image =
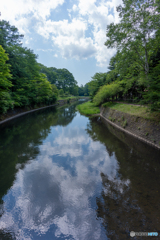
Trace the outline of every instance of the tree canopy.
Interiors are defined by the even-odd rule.
[[[78,87],[77,82],[74,78],[73,74],[64,68],[60,69],[53,67],[47,67],[37,62],[38,57],[30,48],[23,47],[22,43],[23,35],[19,33],[18,29],[14,26],[11,26],[10,23],[4,20],[0,20],[0,84],[0,113],[6,113],[8,109],[16,107],[33,106],[40,104],[51,104],[55,102],[58,97],[59,90],[61,90],[66,94],[78,95]]]
[[[115,99],[124,100],[133,100],[149,104],[152,110],[156,110],[159,111],[160,107],[160,80],[159,76],[160,62],[160,49],[159,45],[160,35],[160,5],[158,0],[123,0],[123,4],[116,7],[119,14],[120,19],[119,23],[112,23],[107,26],[106,36],[107,38],[105,44],[107,48],[116,48],[117,52],[111,59],[108,67],[109,71],[106,73],[96,73],[88,84],[89,86],[89,93],[96,105],[99,105],[104,102]]]
[[[11,75],[9,69],[9,64],[6,64],[7,59],[8,61],[8,56],[5,52],[5,51],[0,44],[0,112],[5,112],[9,109],[8,108],[12,106],[12,103],[11,98],[9,92],[9,90],[12,86],[12,84],[10,80],[11,79]]]
[[[160,22],[160,13],[158,9],[158,5],[156,4],[154,0],[139,0],[141,1],[133,0],[123,0],[123,6],[117,6],[117,13],[119,11],[120,23],[116,24],[112,23],[107,26],[107,34],[106,34],[108,38],[105,44],[108,47],[116,47],[118,51],[132,52],[132,60],[138,63],[142,68],[146,75],[149,73],[149,65],[150,57],[154,50],[154,49],[158,47],[158,43],[157,38],[159,30]]]
[[[5,113],[8,109],[16,107],[30,106],[34,106],[38,104],[51,104],[55,102],[58,96],[58,89],[63,89],[63,91],[72,94],[78,94],[78,88],[77,83],[72,74],[66,69],[58,69],[54,67],[47,67],[37,62],[37,55],[30,49],[22,46],[23,35],[19,34],[18,30],[15,26],[11,26],[8,21],[0,20],[0,63],[1,67],[0,72],[0,113]]]

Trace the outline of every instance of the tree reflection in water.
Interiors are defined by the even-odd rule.
[[[57,112],[54,108],[48,109],[30,114],[11,122],[0,128],[0,194],[2,198],[0,207],[1,223],[0,239],[26,239],[31,233],[31,239],[73,239],[86,240],[119,239],[130,239],[129,235],[130,231],[157,231],[159,228],[159,200],[160,196],[159,192],[160,168],[158,152],[141,143],[136,144],[134,140],[112,128],[103,124],[99,118],[89,119],[78,114],[72,123],[72,120],[76,114],[75,105],[59,109]],[[87,122],[88,123],[86,131],[85,130]]]
[[[50,132],[52,126],[64,126],[68,125],[72,121],[76,113],[75,106],[76,102],[70,106],[64,109],[63,107],[57,111],[54,107],[41,110],[29,114],[13,120],[1,125],[0,126],[0,187],[0,203],[2,203],[2,196],[6,194],[7,190],[12,186],[16,173],[20,166],[23,168],[24,164],[30,159],[35,159],[40,152],[39,147],[46,138]]]
[[[117,136],[123,141],[120,141],[111,134],[112,129],[108,130],[104,124],[100,119],[95,118],[91,119],[86,130],[95,142],[98,140],[105,145],[110,156],[115,155],[119,165],[119,169],[115,178],[111,179],[101,171],[101,176],[103,188],[101,196],[96,199],[97,207],[97,217],[102,219],[103,224],[106,230],[106,234],[109,239],[130,239],[130,231],[141,232],[155,232],[159,230],[160,222],[160,206],[159,202],[160,196],[160,189],[159,185],[160,181],[160,165],[159,160],[160,153],[156,150],[128,136],[126,138],[121,135]],[[141,239],[144,237],[139,237],[136,239]],[[114,134],[117,132],[114,128]],[[137,143],[138,147],[136,149],[135,147]]]

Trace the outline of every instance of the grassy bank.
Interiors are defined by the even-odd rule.
[[[89,100],[89,97],[83,96],[74,96],[70,95],[72,96],[58,96],[58,99],[56,100],[62,100],[75,99],[79,99],[88,98]]]
[[[74,99],[78,99],[78,96],[63,96],[65,97],[59,96],[57,100],[63,100]]]
[[[86,102],[77,106],[77,108],[79,111],[81,113],[85,115],[91,115],[100,113],[99,107],[97,107],[92,103],[89,101],[87,102]]]
[[[119,103],[115,103],[107,102],[109,103],[104,103],[103,105],[104,107],[108,107],[122,112],[137,116],[142,117],[146,119],[147,119],[155,121],[160,121],[160,113],[158,112],[152,112],[149,110],[147,106],[140,106],[128,104]]]

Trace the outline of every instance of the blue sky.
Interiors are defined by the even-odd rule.
[[[104,72],[108,71],[107,68],[110,58],[115,54],[115,49],[109,49],[103,44],[106,40],[106,26],[112,22],[116,23],[119,21],[118,14],[116,11],[116,7],[122,2],[118,0],[105,1],[107,0],[42,0],[6,0],[0,2],[1,19],[9,21],[11,25],[15,25],[24,36],[23,42],[26,47],[33,49],[34,53],[38,55],[38,61],[48,67],[65,68],[71,72],[77,81],[79,86],[91,80],[91,77],[97,72]]]

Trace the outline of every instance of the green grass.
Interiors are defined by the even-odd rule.
[[[111,107],[115,105],[117,103],[112,102],[108,102],[101,105],[104,107]]]
[[[62,100],[75,99],[80,99],[83,98],[81,99],[86,98],[90,98],[87,96],[76,96],[70,95],[68,96],[58,96],[58,99],[56,100]]]
[[[87,102],[86,102],[77,106],[77,108],[79,111],[81,113],[85,115],[91,115],[100,113],[99,107],[97,107],[92,103],[89,101]]]
[[[148,107],[144,106],[138,106],[129,104],[117,103],[107,102],[109,103],[104,103],[103,105],[104,107],[108,107],[112,109],[113,109],[126,113],[140,117],[144,117],[143,118],[155,121],[160,121],[160,113],[158,112],[151,112]]]
[[[58,99],[56,100],[66,100],[71,99],[78,98],[78,96],[67,96],[61,97],[63,96],[58,96]]]

